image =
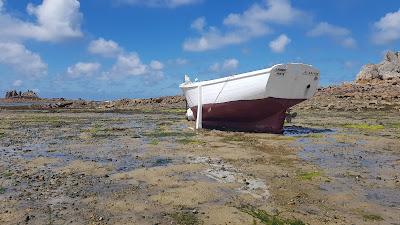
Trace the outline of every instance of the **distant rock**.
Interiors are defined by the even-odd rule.
[[[313,98],[294,107],[294,112],[296,109],[317,110],[342,111],[354,111],[377,110],[393,111],[400,112],[400,80],[396,79],[387,80],[373,79],[374,80],[365,81],[365,80],[353,83],[348,83],[320,88]]]
[[[39,98],[38,94],[31,90],[29,90],[25,92],[18,91],[14,90],[10,91],[7,91],[5,97],[7,99],[19,98],[30,99],[39,99]]]
[[[342,111],[355,111],[378,110],[393,111],[400,112],[400,52],[389,51],[385,55],[384,60],[378,64],[368,64],[364,66],[357,76],[355,82],[347,83],[320,88],[313,98],[300,104],[295,106],[294,110],[298,109],[313,110]]]
[[[377,64],[368,64],[364,66],[357,76],[356,81],[357,82],[362,82],[374,80],[385,80],[400,79],[400,52],[398,52],[388,51],[385,56],[384,60],[381,63]]]

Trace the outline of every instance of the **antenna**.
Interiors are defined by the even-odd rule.
[[[184,79],[184,83],[190,83],[191,81],[190,82],[190,77],[189,76],[185,74]]]

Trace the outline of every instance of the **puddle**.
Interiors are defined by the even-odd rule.
[[[400,211],[400,199],[399,190],[387,189],[379,188],[381,189],[376,189],[367,191],[367,196],[365,197],[369,200],[377,202],[380,204],[390,207],[399,209]]]
[[[377,150],[367,149],[369,148],[365,141],[357,141],[357,143],[345,143],[337,142],[333,137],[327,137],[324,143],[315,143],[310,139],[304,138],[305,140],[298,142],[305,147],[298,154],[301,159],[312,162],[321,167],[326,175],[335,178],[333,182],[322,184],[320,188],[329,193],[349,192],[354,194],[367,201],[372,201],[384,206],[388,206],[392,207],[400,205],[400,193],[396,187],[391,185],[400,170],[400,166],[397,162],[400,157],[389,152],[384,152]]]
[[[0,102],[0,107],[28,107],[36,105],[47,105],[52,103],[44,102]]]
[[[57,167],[64,166],[73,161],[78,160],[90,162],[94,162],[102,164],[110,164],[115,168],[116,172],[124,172],[139,168],[149,168],[154,167],[165,166],[169,165],[173,163],[178,163],[177,159],[173,159],[159,156],[148,159],[142,159],[138,157],[131,154],[125,155],[119,155],[117,154],[113,155],[112,151],[109,152],[100,156],[95,156],[85,155],[82,153],[78,154],[74,153],[69,153],[54,151],[48,151],[48,147],[45,145],[40,145],[36,144],[28,147],[10,147],[2,148],[2,155],[10,158],[31,160],[37,158],[42,157],[56,159],[60,160],[57,164],[52,164],[52,167]]]
[[[2,156],[17,160],[21,159],[26,160],[30,160],[41,157],[55,159],[59,160],[57,162],[47,165],[48,168],[55,168],[65,166],[71,162],[77,160],[88,162],[94,162],[105,165],[110,165],[115,168],[114,172],[124,172],[133,170],[139,168],[147,168],[165,166],[184,161],[160,156],[149,158],[141,158],[140,156],[149,149],[145,145],[146,142],[138,134],[154,129],[155,125],[151,119],[147,119],[142,115],[135,115],[111,113],[103,113],[101,114],[96,114],[89,120],[85,117],[81,118],[78,113],[78,119],[73,122],[69,122],[65,127],[57,128],[52,132],[48,132],[49,129],[53,131],[54,127],[43,129],[42,125],[28,128],[24,127],[18,127],[13,130],[20,135],[13,137],[9,137],[0,146],[0,152]],[[97,125],[100,132],[103,128],[107,132],[114,132],[120,134],[111,138],[96,137],[92,137],[88,131],[88,139],[82,139],[81,134],[88,130],[92,129]],[[137,136],[141,139],[136,139],[135,144],[130,144],[124,140],[126,136],[135,138]],[[174,149],[174,143],[168,143],[171,149]],[[81,124],[81,119],[85,119],[85,123]]]
[[[283,134],[286,136],[296,136],[309,134],[326,133],[333,133],[336,131],[329,129],[310,128],[306,127],[298,126],[286,126],[285,125]]]
[[[126,172],[139,168],[146,168],[159,167],[166,166],[179,163],[178,160],[173,159],[164,157],[153,157],[149,159],[142,160],[135,157],[124,157],[123,160],[119,160],[113,163],[116,167],[116,172]]]
[[[238,172],[236,168],[220,159],[215,158],[213,159],[205,157],[199,157],[195,158],[190,158],[189,163],[198,163],[205,164],[210,167],[204,171],[203,170],[203,175],[211,179],[221,183],[238,183],[242,184],[240,188],[237,189],[238,192],[250,194],[255,198],[259,198],[266,199],[270,197],[270,193],[267,186],[263,180],[247,176],[245,174]]]

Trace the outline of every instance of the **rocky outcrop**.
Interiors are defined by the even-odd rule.
[[[25,92],[20,92],[22,91],[17,92],[16,90],[11,90],[13,91],[7,91],[5,97],[6,99],[15,98],[35,99],[39,99],[39,98],[38,94],[33,91],[29,90]]]
[[[182,96],[166,96],[164,97],[155,98],[141,99],[125,99],[119,100],[112,102],[112,105],[115,105],[115,107],[120,108],[126,108],[140,106],[154,106],[161,107],[165,106],[170,107],[185,107],[185,98]]]
[[[163,97],[143,99],[124,99],[99,103],[99,108],[110,109],[169,109],[167,108],[174,109],[185,109],[186,105],[185,98],[182,96],[167,96]]]
[[[368,64],[364,66],[357,76],[356,82],[368,82],[372,80],[385,80],[400,79],[400,52],[396,52],[390,51],[388,52],[387,52],[384,59],[381,63],[377,64]]]
[[[318,110],[354,111],[379,110],[400,111],[400,79],[386,80],[375,79],[368,82],[345,83],[341,85],[324,87],[319,90],[313,98],[296,106],[295,109]]]

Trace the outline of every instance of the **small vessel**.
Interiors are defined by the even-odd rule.
[[[319,78],[320,74],[319,70],[310,65],[295,63],[288,64],[280,64],[264,69],[207,81],[197,82],[191,82],[188,76],[185,76],[185,82],[180,85],[186,99],[188,107],[187,114],[188,119],[197,119],[197,110],[200,103],[202,128],[254,132],[282,133],[286,112],[291,107],[312,97],[315,93],[319,85]]]

